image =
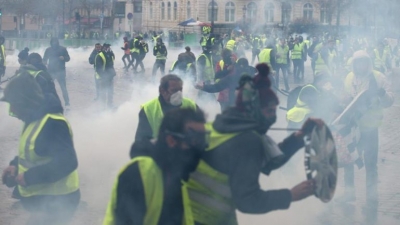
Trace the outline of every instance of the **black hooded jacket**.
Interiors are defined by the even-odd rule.
[[[72,137],[67,122],[56,120],[49,118],[38,136],[35,143],[35,153],[40,156],[45,157],[49,157],[53,160],[46,164],[32,168],[25,172],[24,177],[27,186],[38,184],[51,183],[58,181],[65,177],[75,170],[77,169],[78,163]],[[49,113],[54,114],[63,113],[63,109],[57,98],[53,95],[49,94],[45,94],[46,101],[42,108],[38,109],[35,114],[25,121],[23,123],[28,124],[34,121],[39,120]],[[12,162],[11,160],[10,165],[18,166],[18,156]]]
[[[42,92],[46,94],[51,94],[55,96],[60,102],[61,106],[61,102],[57,93],[54,82],[51,76],[47,71],[47,70],[46,66],[41,63],[39,63],[34,65],[30,64],[23,66],[18,70],[18,73],[21,74],[24,72],[32,71],[39,72],[39,73],[35,78],[35,79],[41,88]]]
[[[265,155],[262,142],[259,136],[265,134],[259,134],[255,132],[259,127],[258,123],[252,119],[244,118],[238,110],[232,108],[217,116],[213,126],[214,129],[221,133],[241,133],[230,139],[213,150],[205,153],[203,159],[208,164],[218,171],[228,175],[234,203],[239,211],[246,213],[260,214],[275,210],[289,208],[291,201],[291,195],[290,190],[286,189],[265,191],[261,189],[259,182],[260,171],[267,174],[271,171],[265,171],[266,164]],[[281,150],[286,156],[285,163],[299,149],[304,146],[304,142],[291,135],[278,145]]]
[[[168,163],[164,153],[166,150],[160,143],[154,144],[147,140],[143,139],[133,144],[130,154],[131,158],[142,156],[147,156],[153,159],[162,172],[163,180],[164,196],[162,210],[158,224],[161,225],[173,225],[182,224],[183,214],[183,210],[181,186],[181,175],[175,172]],[[147,209],[145,196],[145,192],[138,163],[133,163],[124,170],[118,177],[118,185],[116,191],[116,207],[114,213],[115,213],[116,225],[140,225],[144,224],[144,219]]]
[[[50,73],[54,72],[65,71],[66,67],[65,68],[65,63],[70,61],[70,57],[66,48],[62,46],[59,45],[57,39],[51,39],[51,47],[50,47],[46,49],[43,57],[43,61],[44,61],[46,65],[48,61],[48,70]],[[60,59],[61,55],[65,59]],[[56,45],[52,44],[52,43],[57,43]]]

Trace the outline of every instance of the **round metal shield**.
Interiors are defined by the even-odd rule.
[[[321,128],[314,128],[310,136],[306,138],[305,159],[305,167],[306,171],[307,179],[315,179],[316,185],[315,196],[323,202],[329,202],[333,198],[335,191],[337,183],[338,163],[336,149],[333,137],[328,127],[324,126]]]

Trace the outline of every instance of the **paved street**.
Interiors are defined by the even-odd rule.
[[[148,82],[131,82],[122,73],[121,53],[118,46],[111,46],[117,54],[116,61],[116,67],[120,73],[115,80],[115,104],[120,107],[114,112],[102,113],[97,110],[97,102],[93,101],[94,93],[93,68],[86,62],[91,50],[70,50],[72,61],[67,64],[68,70],[68,88],[71,100],[71,111],[67,112],[74,134],[74,143],[78,154],[82,196],[82,202],[72,224],[77,225],[89,225],[101,223],[111,191],[115,176],[123,164],[128,160],[128,153],[134,137],[140,104],[158,95],[158,87]],[[365,200],[365,170],[356,170],[356,179],[357,199],[354,204],[342,205],[334,203],[324,204],[314,197],[293,204],[289,210],[274,212],[260,216],[239,214],[240,225],[276,224],[335,225],[367,224],[361,210]],[[380,199],[378,211],[378,224],[388,225],[400,224],[400,162],[400,152],[398,148],[400,141],[400,133],[398,129],[400,118],[399,112],[400,105],[397,100],[394,106],[386,111],[385,121],[380,133],[379,172],[379,191]],[[0,168],[6,167],[8,163],[17,153],[18,139],[22,124],[14,118],[8,117],[5,103],[0,103]],[[260,182],[263,188],[267,189],[278,188],[290,188],[304,180],[303,152],[298,152],[289,164],[280,171],[274,172],[270,177],[260,176]],[[0,185],[0,225],[23,225],[28,218],[28,214],[23,210],[18,202],[10,198],[12,190]],[[209,104],[200,104],[208,114],[208,119],[212,120],[219,111],[219,106],[215,103]],[[17,67],[16,56],[10,56],[7,70],[7,76],[11,76]],[[184,96],[194,97],[196,93],[189,83],[185,83]],[[154,60],[154,56],[148,55],[145,61],[146,71],[150,72]],[[339,196],[343,190],[343,170],[339,170],[339,185],[336,192]],[[275,127],[285,127],[285,112],[280,110],[278,123]],[[269,132],[277,140],[282,140],[288,132]],[[171,51],[167,62],[167,70],[177,56],[177,52]],[[280,96],[281,104],[285,105],[284,97]],[[306,81],[311,81],[312,77],[308,76]]]

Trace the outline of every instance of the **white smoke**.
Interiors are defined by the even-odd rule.
[[[117,173],[129,160],[129,151],[134,139],[141,104],[158,96],[158,85],[147,82],[135,82],[131,83],[121,75],[123,66],[121,59],[123,52],[119,48],[123,43],[111,46],[116,56],[115,67],[120,74],[115,79],[115,102],[119,106],[116,111],[100,112],[96,102],[90,101],[94,96],[94,84],[92,66],[88,64],[88,58],[92,50],[91,46],[87,49],[68,49],[72,60],[67,64],[68,78],[68,86],[71,98],[72,110],[66,115],[73,129],[75,147],[78,155],[82,197],[82,203],[76,214],[72,224],[100,224],[104,216],[105,211]],[[320,216],[328,212],[333,204],[324,204],[314,197],[292,204],[289,210],[273,212],[265,215],[251,215],[238,213],[240,224],[252,225],[263,224],[321,224]],[[288,165],[281,169],[273,172],[270,177],[260,176],[260,183],[263,189],[291,188],[302,181],[306,179],[303,163],[303,152],[301,151],[293,157]],[[2,152],[1,167],[5,167],[10,159],[17,154],[18,136],[22,126],[16,119],[7,117],[6,104],[0,104],[0,126],[1,148],[7,148],[7,151]],[[200,105],[208,115],[208,120],[212,121],[220,110],[218,103]],[[144,61],[147,78],[151,75],[152,66],[155,60],[151,50]],[[196,99],[197,92],[190,83],[186,82],[184,86],[184,96]],[[185,50],[169,50],[166,72],[179,53]],[[279,110],[277,126],[286,127],[285,112]],[[270,134],[277,142],[283,139],[288,133],[270,132]],[[8,60],[10,67],[17,67],[16,54],[9,56]],[[18,224],[19,218],[5,222],[12,224]],[[34,49],[30,52],[37,52],[43,55],[44,49]],[[4,186],[0,186],[0,191],[10,194],[10,190],[6,190]],[[19,212],[20,217],[27,217],[25,212]],[[281,104],[284,104],[285,99],[281,96]],[[200,54],[200,50],[195,50],[196,55]]]

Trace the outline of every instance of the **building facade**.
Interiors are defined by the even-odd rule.
[[[253,27],[262,26],[285,26],[298,20],[311,21],[325,25],[331,24],[336,25],[336,12],[321,4],[322,0],[223,0],[128,0],[126,6],[126,12],[129,13],[137,14],[136,20],[130,22],[134,24],[134,29],[151,30],[156,30],[165,28],[170,29],[178,29],[178,23],[191,18],[203,22],[210,22],[213,18],[216,25],[232,25],[244,23]],[[360,21],[351,17],[350,8],[342,10],[340,17],[340,25],[360,25]],[[141,10],[134,11],[136,7],[141,7]],[[129,21],[124,21],[126,25]],[[129,26],[125,25],[126,29]]]

